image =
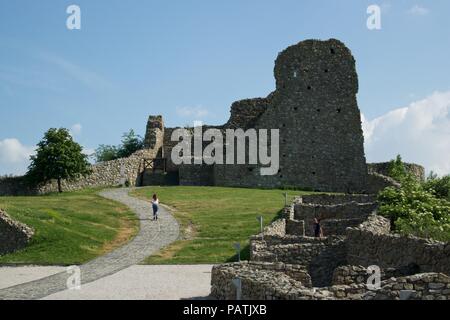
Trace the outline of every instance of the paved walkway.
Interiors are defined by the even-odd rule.
[[[161,248],[178,239],[179,233],[179,226],[177,222],[169,212],[160,205],[160,214],[158,222],[154,222],[150,218],[152,210],[149,202],[130,197],[128,193],[130,189],[117,188],[100,192],[100,195],[106,198],[120,202],[126,205],[134,211],[140,220],[140,230],[138,234],[134,239],[124,246],[115,250],[108,254],[95,259],[81,266],[81,281],[83,285],[99,279],[113,274],[138,263]],[[67,281],[70,276],[67,272],[62,272],[51,276],[0,290],[0,299],[40,299],[50,295],[67,289]]]
[[[80,290],[67,290],[56,293],[44,298],[46,300],[169,300],[192,299],[209,299],[210,289],[212,265],[138,265],[127,268],[112,275],[81,286]]]

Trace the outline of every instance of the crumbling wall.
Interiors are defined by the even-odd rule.
[[[91,173],[73,180],[62,180],[62,187],[63,191],[72,191],[87,188],[106,186],[114,186],[124,184],[127,180],[130,186],[140,185],[141,174],[144,172],[144,166],[143,159],[152,159],[156,157],[160,151],[163,143],[164,130],[161,116],[150,116],[148,121],[145,142],[147,148],[137,151],[129,157],[98,163],[91,166]],[[57,181],[52,181],[44,185],[33,188],[28,187],[23,177],[0,179],[0,195],[23,195],[42,194],[58,191]]]
[[[417,164],[409,163],[404,163],[404,166],[407,172],[420,181],[424,181],[425,179],[425,168],[422,166]],[[369,173],[377,173],[385,176],[389,176],[389,172],[390,162],[384,162],[382,163],[371,163],[367,164]]]
[[[450,276],[450,243],[446,243],[425,239],[388,233],[388,220],[378,216],[372,218],[382,222],[377,225],[369,222],[358,227],[347,229],[347,237],[346,241],[347,251],[347,264],[367,266],[372,265],[377,265],[382,268],[399,268],[411,265],[416,265],[421,272],[431,272],[444,273]]]
[[[255,129],[280,129],[280,170],[277,175],[269,177],[260,176],[259,171],[245,165],[230,166],[225,169],[217,168],[216,184],[234,186],[259,186],[270,187],[293,186],[315,190],[347,192],[364,191],[366,184],[367,169],[365,161],[360,114],[356,99],[358,83],[354,59],[349,49],[340,41],[332,39],[327,41],[307,40],[290,47],[278,55],[275,65],[276,91],[270,96],[270,104],[267,109],[255,122]]]
[[[27,246],[31,239],[34,234],[34,231],[26,225],[14,220],[4,211],[0,208],[0,255],[8,254],[23,248]]]

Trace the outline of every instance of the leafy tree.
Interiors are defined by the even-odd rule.
[[[391,161],[389,164],[388,173],[389,176],[395,180],[399,182],[402,182],[402,180],[406,179],[408,175],[406,168],[402,160],[401,155],[397,155],[396,159]]]
[[[132,128],[128,133],[124,133],[122,137],[122,143],[118,151],[118,157],[121,158],[127,157],[131,155],[137,151],[143,149],[144,147],[144,141],[142,137],[138,135],[137,136]]]
[[[68,129],[62,128],[59,129],[51,128],[45,134],[43,138],[37,145],[36,155],[30,157],[31,161],[26,176],[29,181],[35,185],[44,184],[56,178],[58,184],[58,190],[61,194],[62,190],[61,183],[62,179],[67,179],[71,180],[90,173],[90,166],[87,160],[88,156],[82,153],[82,148],[79,144],[75,142],[70,134]]]
[[[440,178],[432,172],[431,172],[429,178],[428,176],[427,180],[424,184],[424,189],[433,194],[437,197],[443,199],[447,199],[445,200],[450,201],[450,175],[446,175],[446,176]]]
[[[96,162],[110,161],[115,159],[124,158],[128,157],[137,151],[144,148],[144,139],[140,136],[135,134],[134,130],[130,128],[130,131],[122,135],[122,140],[120,146],[101,145],[96,149],[95,156]]]
[[[114,160],[119,158],[118,153],[119,149],[115,146],[108,145],[104,145],[102,144],[95,150],[95,154],[94,154],[96,162],[101,162]]]

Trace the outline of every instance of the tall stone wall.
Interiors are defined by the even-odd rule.
[[[292,186],[322,191],[361,192],[365,190],[367,171],[364,153],[360,113],[357,105],[356,96],[358,89],[358,82],[355,66],[355,61],[349,49],[340,41],[332,39],[327,41],[307,40],[290,47],[278,55],[275,65],[276,90],[270,97],[270,103],[267,107],[267,100],[254,100],[261,110],[266,108],[265,112],[258,117],[254,125],[255,129],[280,129],[280,170],[277,175],[268,177],[260,176],[259,170],[243,165],[217,169],[216,183],[220,185],[239,186],[260,186],[269,187]]]
[[[0,255],[11,253],[22,248],[26,247],[29,242],[34,234],[33,230],[24,224],[21,223],[14,220],[4,211],[0,208]]]

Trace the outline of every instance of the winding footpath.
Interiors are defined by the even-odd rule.
[[[128,195],[131,189],[125,189],[121,188],[102,191],[100,195],[105,198],[123,203],[135,212],[140,221],[140,230],[136,237],[125,245],[103,256],[97,258],[85,264],[80,266],[81,272],[81,283],[82,285],[116,273],[126,268],[139,263],[147,257],[178,239],[179,235],[179,225],[173,216],[164,208],[160,206],[159,218],[157,222],[151,220],[151,216],[152,208],[150,203],[142,200],[137,199]],[[62,272],[51,276],[0,290],[0,299],[14,300],[39,299],[67,289],[67,281],[70,276],[67,272]]]

